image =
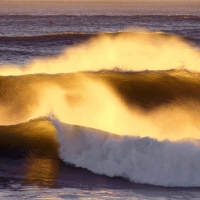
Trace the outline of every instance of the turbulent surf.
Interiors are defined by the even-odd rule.
[[[67,49],[64,53],[54,58],[40,59],[33,61],[29,64],[22,67],[5,65],[1,67],[0,88],[1,99],[0,104],[1,120],[1,155],[25,155],[33,154],[48,157],[60,158],[66,163],[87,169],[95,173],[112,177],[122,177],[136,183],[173,187],[200,187],[199,161],[198,156],[200,149],[199,134],[200,126],[198,121],[200,92],[200,74],[197,69],[200,63],[199,50],[179,37],[151,32],[137,32],[135,33],[121,33],[97,36],[90,40]]]

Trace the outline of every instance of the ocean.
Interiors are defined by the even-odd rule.
[[[199,121],[200,105],[200,1],[166,2],[94,2],[72,1],[68,2],[58,1],[33,2],[23,1],[0,1],[0,8],[0,168],[0,199],[151,199],[200,199],[200,125]]]

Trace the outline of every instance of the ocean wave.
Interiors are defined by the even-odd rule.
[[[118,33],[114,35],[103,35],[69,49],[58,57],[45,60],[36,60],[24,67],[16,66],[4,66],[0,68],[0,111],[1,115],[0,124],[4,126],[0,134],[6,139],[1,141],[6,153],[16,143],[16,149],[20,150],[21,145],[25,147],[25,152],[29,149],[28,145],[33,138],[37,140],[37,134],[45,132],[47,139],[44,138],[44,149],[55,143],[53,155],[57,154],[57,146],[56,139],[48,136],[56,133],[55,128],[58,134],[58,140],[60,147],[60,156],[65,162],[86,168],[96,173],[112,176],[119,176],[124,177],[134,182],[171,187],[200,187],[199,162],[198,158],[199,150],[200,131],[199,116],[200,108],[199,104],[200,98],[199,50],[195,49],[180,37],[150,32]],[[44,117],[54,124],[45,122],[29,121],[40,117]],[[38,147],[42,150],[42,139]],[[32,149],[37,149],[37,145],[33,145]],[[18,143],[19,138],[24,141]],[[13,138],[10,144],[9,137]],[[21,124],[24,120],[29,122]],[[52,151],[47,150],[47,154]]]
[[[123,136],[91,128],[63,123],[54,117],[41,118],[10,126],[0,126],[1,141],[0,156],[8,156],[11,158],[21,156],[32,156],[36,157],[58,159],[58,155],[66,164],[68,164],[87,169],[97,174],[112,177],[121,177],[135,183],[145,184],[168,187],[200,187],[199,159],[200,145],[200,139],[184,139],[172,142],[168,140],[160,141],[156,139],[148,137],[128,136]]]
[[[31,154],[35,156],[46,157],[58,157],[58,148],[59,146],[56,139],[56,132],[54,128],[51,123],[44,118],[38,118],[38,119],[22,122],[18,124],[14,125],[6,126],[0,126],[0,134],[1,138],[0,143],[0,156],[17,157],[21,157],[28,156]]]
[[[82,167],[88,169],[93,172],[102,175],[106,175],[110,177],[122,177],[130,180],[136,183],[149,184],[168,187],[200,187],[200,175],[199,170],[200,162],[199,158],[200,148],[200,140],[183,141],[171,142],[167,140],[161,142],[151,138],[147,137],[142,138],[138,137],[131,137],[125,136],[121,137],[113,134],[94,129],[66,124],[54,119],[52,121],[58,132],[58,140],[60,144],[60,149],[59,151],[61,159],[68,163],[73,164],[78,167]]]
[[[45,34],[27,35],[9,35],[11,36],[0,35],[0,39],[23,39],[44,38],[65,37],[72,36],[76,37],[85,36],[91,37],[94,36],[108,35],[112,35],[114,36],[118,34],[125,33],[133,34],[138,31],[139,32],[142,30],[140,29],[135,29],[131,30],[126,30],[111,32],[112,31],[96,32],[57,32],[56,34],[56,32]],[[155,34],[166,35],[170,36],[170,35],[165,33],[161,31],[156,31],[158,32],[149,32],[149,34]],[[171,35],[173,35],[172,33]]]
[[[116,36],[120,34],[135,34],[140,33],[146,29],[140,28],[129,28],[131,29],[117,31],[113,31],[95,32],[54,32],[46,34],[27,35],[0,35],[0,41],[2,38],[2,41],[6,39],[30,39],[39,38],[37,39],[44,38],[49,38],[68,37],[72,36],[76,37],[87,36],[89,39],[89,37],[105,35],[112,36]],[[149,31],[145,34],[154,35],[161,35],[167,37],[177,36],[174,34],[167,33],[160,31],[153,31],[151,32]],[[187,39],[190,40],[190,38],[188,37],[184,37],[182,36],[183,39]],[[194,38],[197,39],[198,39],[198,37]]]
[[[137,31],[135,32],[122,32],[118,33],[101,34],[88,40],[83,42],[82,40],[88,39],[88,35],[81,34],[79,43],[68,48],[57,57],[46,59],[36,59],[29,63],[24,68],[16,67],[2,66],[0,69],[0,75],[20,75],[36,73],[49,73],[53,74],[60,73],[66,73],[82,71],[97,71],[103,69],[112,69],[116,67],[129,71],[132,70],[136,71],[151,70],[164,70],[182,68],[189,70],[194,70],[198,71],[199,65],[199,49],[194,47],[193,45],[189,43],[183,38],[179,36],[166,34],[161,32],[141,31]],[[73,34],[71,38],[66,42],[61,41],[63,45],[68,43],[73,44],[73,38],[78,36]],[[30,42],[34,39],[28,38]],[[76,37],[75,42],[74,44],[78,42]],[[36,44],[40,45],[40,41]]]
[[[52,17],[56,16],[61,17],[92,17],[90,16],[95,17],[156,17],[179,18],[183,19],[182,18],[196,19],[200,18],[200,17],[198,14],[194,13],[189,14],[179,13],[166,13],[168,14],[154,13],[155,14],[150,13],[148,14],[144,13],[138,14],[140,13],[133,13],[129,14],[125,13],[112,13],[108,12],[104,14],[91,12],[92,13],[84,14],[86,13],[79,14],[81,13],[71,13],[67,14],[61,13],[16,13],[12,12],[14,13],[0,13],[0,17]]]
[[[172,104],[183,105],[194,102],[193,108],[195,108],[200,100],[200,74],[197,72],[191,72],[183,69],[162,71],[144,71],[140,72],[126,71],[116,68],[112,70],[102,70],[95,72],[84,72],[65,74],[37,74],[18,76],[0,76],[0,96],[1,96],[0,100],[1,110],[4,114],[4,117],[0,119],[0,124],[4,124],[7,120],[11,123],[18,123],[27,119],[39,105],[41,100],[40,98],[42,91],[46,88],[50,90],[55,87],[60,87],[66,94],[65,100],[72,106],[79,105],[79,102],[86,93],[84,85],[86,80],[82,77],[86,77],[91,80],[95,80],[103,83],[110,87],[128,107],[138,107],[145,111],[149,111]]]
[[[39,35],[19,35],[9,36],[5,36],[1,35],[0,38],[0,39],[4,40],[2,39],[25,39],[42,38],[61,37],[74,36],[80,37],[81,36],[92,36],[97,35],[97,33],[93,33],[79,32],[60,32],[56,33],[43,34]]]
[[[0,77],[0,90],[1,98],[0,111],[2,115],[0,123],[8,126],[0,126],[1,139],[0,144],[0,155],[7,155],[11,156],[31,154],[55,158],[59,156],[64,162],[85,168],[95,173],[106,175],[111,177],[120,176],[136,183],[149,184],[168,187],[200,187],[199,161],[198,157],[200,142],[199,133],[200,127],[198,122],[200,93],[200,74],[183,70],[129,72],[117,71],[110,71],[106,71],[50,75],[42,74]],[[146,104],[151,104],[147,110]],[[34,120],[29,119],[39,118]]]

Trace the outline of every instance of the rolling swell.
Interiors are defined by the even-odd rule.
[[[57,175],[58,169],[58,155],[64,162],[88,169],[95,173],[110,176],[119,176],[138,183],[172,187],[199,187],[199,163],[198,159],[199,149],[199,133],[200,127],[198,119],[200,109],[199,105],[200,89],[200,77],[199,72],[191,70],[198,70],[199,51],[191,47],[180,38],[159,33],[146,32],[148,33],[120,33],[98,38],[68,50],[58,58],[46,60],[37,60],[22,68],[5,66],[1,68],[0,86],[0,112],[2,116],[0,120],[2,139],[2,156],[21,155],[26,155],[28,160],[36,166],[42,162],[46,168],[52,169],[47,174],[52,174],[55,163]],[[29,167],[27,178],[33,179],[40,174],[37,167]],[[51,162],[51,157],[57,161]],[[144,49],[144,40],[147,44]],[[51,180],[56,180],[56,175]],[[146,63],[144,58],[149,59]],[[49,74],[44,74],[47,70]]]
[[[51,89],[54,86],[58,87],[65,91],[66,93],[65,99],[70,106],[74,106],[79,105],[80,100],[84,95],[84,86],[82,77],[86,77],[92,80],[102,82],[110,87],[116,93],[126,106],[130,108],[137,107],[145,112],[150,112],[168,105],[186,105],[192,102],[194,103],[193,107],[196,107],[200,99],[200,74],[197,72],[190,72],[186,70],[147,71],[139,72],[121,72],[116,70],[112,71],[103,70],[98,72],[84,72],[52,75],[48,74],[38,74],[19,76],[4,76],[0,77],[0,106],[1,110],[4,114],[4,116],[1,120],[1,124],[17,124],[30,118],[41,102],[41,94],[43,94],[43,88]],[[50,99],[53,95],[53,91],[49,97]],[[39,85],[41,90],[38,90]]]
[[[23,156],[24,157],[32,155],[40,157],[57,157],[58,155],[58,144],[56,141],[56,133],[54,128],[51,123],[43,118],[39,119],[38,119],[15,125],[5,126],[0,126],[0,133],[1,137],[0,144],[0,156],[13,157]]]
[[[186,102],[190,100],[196,101],[200,101],[200,74],[196,72],[190,72],[186,70],[168,70],[164,71],[154,71],[132,72],[121,72],[103,71],[95,73],[87,74],[90,76],[96,76],[96,78],[99,78],[106,82],[113,87],[125,102],[129,105],[136,105],[145,110],[150,110],[154,109],[158,106],[161,106],[167,104],[175,103],[181,104]]]
[[[120,54],[119,56],[123,56],[123,59],[119,60],[112,60],[115,62],[113,67],[120,65],[119,67],[132,68],[131,62],[132,62],[139,57],[147,56],[148,52],[151,52],[153,59],[155,54],[159,54],[162,52],[161,58],[167,59],[166,49],[159,49],[166,46],[170,49],[170,45],[178,44],[172,49],[175,51],[180,51],[187,52],[188,55],[193,51],[193,57],[197,54],[194,51],[199,49],[199,38],[186,34],[181,37],[173,34],[167,34],[162,32],[142,31],[119,31],[114,32],[90,33],[80,32],[65,32],[34,35],[28,35],[0,36],[0,41],[1,45],[0,52],[3,52],[0,56],[2,64],[9,63],[24,65],[29,61],[35,60],[38,57],[46,57],[54,56],[58,57],[61,55],[74,54],[75,50],[81,51],[81,46],[89,46],[88,51],[80,52],[79,56],[85,52],[84,59],[86,59],[90,54],[94,56],[107,58],[113,50]],[[166,69],[176,68],[172,62],[176,59],[176,65],[181,65],[186,61],[188,56],[184,56],[180,54],[171,60],[166,60],[164,64],[166,65],[166,62],[170,62]],[[110,61],[106,63],[99,69],[111,67],[107,66],[113,57],[109,57]],[[137,57],[128,62],[129,58],[128,54]],[[169,55],[173,57],[177,52],[170,51]],[[126,46],[125,51],[121,52],[124,46],[130,43],[133,45]],[[144,65],[142,70],[151,68],[150,66]],[[157,48],[157,52],[152,51],[152,47]],[[94,55],[91,53],[95,51],[99,51]],[[138,67],[144,63],[138,62]],[[142,43],[145,41],[146,48]],[[181,45],[185,47],[180,49],[179,49]],[[16,61],[15,56],[19,57]],[[184,60],[182,63],[179,59]],[[76,66],[82,65],[77,63]],[[151,67],[155,66],[154,62]],[[95,47],[91,49],[91,45]],[[111,51],[107,53],[107,55],[105,51]],[[91,62],[94,58],[90,58]],[[92,66],[88,66],[89,70]],[[144,59],[149,59],[148,56]],[[192,58],[190,59],[193,60],[197,58]],[[130,64],[127,66],[126,62]],[[143,46],[144,50],[141,50]],[[64,62],[67,62],[66,58]],[[74,48],[74,50],[69,50]]]
[[[53,75],[41,74],[18,76],[12,76],[0,77],[1,107],[6,107],[1,124],[7,122],[7,126],[0,126],[1,141],[0,142],[0,155],[9,157],[22,156],[34,157],[35,161],[40,158],[43,158],[43,163],[46,158],[58,159],[58,155],[64,162],[88,169],[97,174],[103,174],[111,177],[118,176],[123,177],[137,183],[149,184],[172,187],[200,187],[198,170],[199,162],[198,158],[199,150],[199,140],[195,138],[189,140],[185,139],[175,141],[165,140],[160,141],[155,138],[147,137],[139,137],[134,132],[135,123],[132,124],[133,131],[134,135],[128,136],[118,135],[96,129],[89,128],[81,126],[76,126],[65,123],[55,117],[51,117],[38,119],[21,123],[20,122],[32,116],[33,112],[40,104],[41,99],[37,89],[41,90],[44,86],[50,89],[50,94],[49,99],[58,94],[52,89],[52,85],[56,85],[63,89],[69,94],[65,96],[66,103],[74,108],[79,105],[82,93],[85,89],[82,85],[82,76],[89,78],[91,80],[97,80],[110,86],[120,97],[130,110],[136,106],[143,110],[147,115],[155,110],[172,105],[186,105],[189,101],[193,101],[193,105],[198,105],[200,97],[200,74],[183,70],[154,71],[132,72],[109,71],[103,70],[104,71]],[[197,106],[187,109],[189,115],[199,107]],[[18,123],[15,125],[9,125],[9,123]],[[85,112],[86,118],[89,117]],[[58,101],[57,104],[62,103]]]
[[[77,33],[69,32],[65,32],[63,33],[54,33],[39,35],[32,35],[4,36],[0,36],[0,45],[1,43],[0,52],[0,59],[3,64],[8,61],[14,64],[16,64],[15,56],[18,56],[18,60],[20,61],[16,62],[21,65],[26,63],[29,60],[34,59],[37,57],[42,57],[55,56],[59,54],[62,50],[71,45],[75,45],[76,44],[84,41],[96,35],[95,34]]]
[[[26,119],[34,106],[38,105],[40,100],[37,94],[39,93],[37,87],[38,85],[48,87],[55,85],[67,91],[72,91],[66,100],[73,104],[72,100],[79,94],[83,94],[79,91],[84,88],[81,84],[81,76],[85,76],[93,80],[97,80],[105,83],[108,85],[117,93],[127,106],[139,106],[142,110],[150,111],[164,105],[176,103],[179,104],[184,104],[188,101],[193,101],[198,102],[200,99],[200,74],[197,72],[190,72],[186,70],[177,70],[155,71],[131,72],[121,72],[116,70],[112,71],[103,70],[98,72],[83,72],[67,74],[58,74],[54,75],[46,74],[38,74],[19,76],[4,76],[0,77],[0,96],[1,96],[0,100],[1,106],[6,107],[9,114],[9,118],[15,119],[14,115],[18,116],[18,112],[23,113],[23,117],[22,121]],[[3,119],[7,119],[5,115]]]
[[[16,36],[0,36],[0,42],[12,42],[16,41],[33,42],[37,41],[40,42],[46,40],[52,40],[54,39],[59,41],[59,39],[68,39],[65,41],[71,41],[71,42],[77,39],[83,39],[81,40],[87,39],[96,34],[88,33],[80,33],[66,32],[62,32],[60,33],[54,33],[39,35],[26,35],[20,36],[22,35]]]
[[[82,42],[90,38],[100,35],[109,35],[113,36],[117,35],[121,33],[127,33],[132,32],[129,30],[123,30],[125,31],[107,32],[93,32],[89,33],[85,32],[62,32],[45,34],[37,35],[39,34],[33,35],[22,35],[4,36],[0,36],[0,41],[2,45],[12,43],[16,45],[23,44],[31,44],[43,42],[58,42],[56,43],[60,44],[62,40],[62,42],[67,45],[71,45],[80,42]],[[185,39],[194,43],[195,44],[199,44],[199,37],[194,36],[193,38],[191,34],[186,35],[181,36]],[[161,35],[164,35],[166,38],[168,34],[170,38],[170,34],[173,35],[173,33],[167,33],[169,34],[162,32],[157,32]]]

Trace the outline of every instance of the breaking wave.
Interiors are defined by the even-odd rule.
[[[5,154],[13,148],[20,152],[23,145],[25,152],[30,151],[36,153],[44,151],[48,155],[52,154],[57,157],[57,150],[61,159],[67,163],[80,167],[86,168],[95,173],[111,176],[120,176],[137,183],[148,184],[171,187],[200,187],[200,164],[198,156],[200,149],[200,126],[199,121],[200,79],[199,66],[200,62],[199,51],[179,37],[149,32],[135,33],[120,33],[112,35],[103,35],[68,49],[60,56],[44,60],[37,60],[24,67],[16,66],[2,66],[0,70],[0,111],[1,115],[0,122],[0,133],[2,137],[1,153]],[[44,143],[37,143],[36,137],[44,138]],[[52,143],[52,150],[48,150]],[[9,136],[13,140],[8,140]]]
[[[199,156],[200,150],[200,140],[183,141],[171,142],[167,140],[161,141],[147,137],[136,137],[120,136],[89,128],[74,126],[62,123],[54,119],[53,122],[58,132],[58,140],[61,146],[59,150],[61,159],[68,163],[74,164],[76,166],[86,168],[95,173],[112,177],[123,177],[136,183],[151,184],[159,186],[175,187],[200,187],[200,172],[199,174],[200,162]]]

